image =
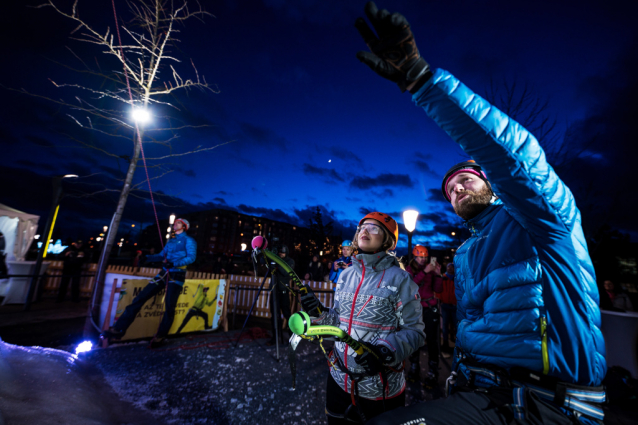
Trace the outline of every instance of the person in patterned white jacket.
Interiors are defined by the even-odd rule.
[[[333,308],[324,308],[311,291],[301,299],[302,305],[306,312],[322,310],[321,316],[313,318],[313,324],[338,326],[370,349],[376,356],[368,352],[358,356],[345,343],[337,342],[329,357],[333,364],[327,385],[326,413],[329,424],[363,422],[386,411],[405,405],[405,380],[402,370],[402,361],[423,345],[425,338],[418,288],[407,272],[401,269],[395,256],[389,253],[396,245],[398,237],[397,222],[385,213],[373,212],[366,215],[360,222],[352,244],[360,253],[353,258],[353,265],[343,271],[337,283]]]

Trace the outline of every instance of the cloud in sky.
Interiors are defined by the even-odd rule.
[[[343,182],[346,180],[333,169],[324,168],[320,167],[316,167],[307,163],[303,163],[303,171],[305,175],[310,176],[318,176],[322,177],[327,180],[332,181],[338,181]]]
[[[333,159],[340,159],[349,162],[355,162],[362,165],[362,160],[353,152],[349,150],[342,147],[336,146],[330,146],[326,151],[333,156]]]
[[[415,183],[408,174],[404,174],[383,173],[376,176],[377,177],[360,176],[353,178],[350,183],[350,187],[363,190],[379,187],[386,187],[409,188],[414,187]]]

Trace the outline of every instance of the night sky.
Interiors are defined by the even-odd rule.
[[[432,247],[457,243],[449,234],[461,224],[439,192],[441,178],[450,166],[468,157],[395,85],[377,76],[354,57],[365,46],[353,24],[363,13],[364,1],[204,1],[200,4],[213,15],[180,28],[180,45],[172,51],[182,62],[175,65],[183,76],[194,76],[190,60],[219,93],[193,91],[180,93],[171,101],[180,108],[172,112],[174,125],[185,123],[203,127],[182,131],[171,144],[174,153],[233,141],[208,152],[174,158],[148,170],[151,177],[171,172],[152,182],[162,204],[158,206],[159,216],[220,207],[306,226],[317,205],[342,234],[350,239],[356,222],[368,211],[385,211],[401,222],[401,211],[413,207],[422,213],[414,240]],[[479,94],[489,97],[491,86],[502,96],[507,86],[528,87],[533,99],[548,103],[542,115],[557,123],[549,157],[555,160],[558,174],[574,190],[588,237],[593,239],[602,225],[638,237],[635,215],[638,203],[623,183],[633,182],[638,143],[636,134],[638,53],[636,1],[606,2],[392,1],[376,4],[404,14],[411,24],[421,55],[434,67],[446,68]],[[2,15],[2,65],[0,75],[3,109],[0,128],[1,170],[0,203],[41,216],[43,226],[51,200],[50,177],[62,173],[77,173],[81,178],[64,184],[68,196],[62,201],[57,237],[95,237],[114,213],[116,192],[82,195],[106,189],[118,191],[132,151],[132,134],[109,140],[77,126],[71,115],[86,125],[82,114],[15,90],[71,101],[78,91],[56,88],[52,83],[91,81],[63,67],[79,65],[67,46],[88,64],[113,65],[97,49],[69,38],[74,26],[49,9],[27,8],[38,1],[11,1]],[[137,192],[129,198],[122,227],[150,225],[154,219],[147,192]],[[100,30],[115,24],[110,0],[79,0],[79,13]],[[168,148],[144,141],[148,157],[164,155]],[[110,157],[80,146],[77,139],[123,157]],[[126,2],[116,1],[118,12],[126,16]],[[135,183],[145,179],[143,168],[138,168]],[[399,247],[407,244],[404,231]]]

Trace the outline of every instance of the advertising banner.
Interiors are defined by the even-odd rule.
[[[222,312],[222,308],[225,295],[226,280],[208,280],[186,279],[177,303],[175,317],[169,334],[187,333],[197,331],[211,331],[217,329]],[[157,331],[161,319],[164,313],[164,301],[165,289],[146,302],[129,328],[122,340],[128,340],[152,337]],[[149,279],[125,279],[122,283],[116,310],[115,321],[119,318],[125,309],[149,282]]]

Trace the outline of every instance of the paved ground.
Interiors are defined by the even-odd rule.
[[[162,349],[149,350],[146,342],[122,344],[84,354],[78,359],[63,351],[24,348],[10,345],[6,342],[56,347],[72,352],[75,344],[82,340],[87,305],[44,303],[34,304],[34,312],[23,314],[19,308],[0,307],[0,336],[5,342],[0,345],[0,425],[7,424],[198,424],[326,424],[323,410],[328,369],[320,348],[303,340],[297,351],[297,388],[293,390],[286,349],[281,348],[281,361],[275,360],[275,347],[266,347],[267,336],[262,328],[254,327],[244,335],[238,347],[233,346],[239,332],[201,334],[171,339]],[[632,410],[607,409],[606,424],[638,424],[635,398],[624,403]],[[441,392],[426,392],[418,383],[407,385],[407,403],[412,404],[436,398]],[[450,370],[446,360],[441,360],[440,382],[441,387]],[[426,353],[422,353],[421,365],[427,365]]]

